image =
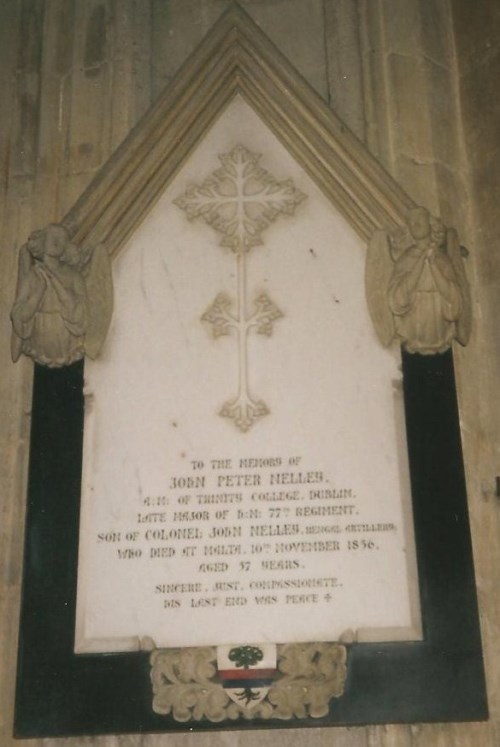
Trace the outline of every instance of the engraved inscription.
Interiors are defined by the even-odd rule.
[[[196,609],[246,608],[250,611],[273,606],[323,608],[340,603],[346,581],[344,563],[346,555],[360,555],[362,568],[367,568],[378,554],[384,555],[394,543],[398,529],[394,522],[366,522],[355,491],[352,487],[335,486],[323,470],[302,468],[300,456],[250,457],[190,460],[191,474],[173,475],[168,478],[166,495],[138,497],[135,526],[124,533],[109,528],[97,534],[97,543],[108,546],[120,561],[161,563],[167,559],[175,559],[174,579],[155,582],[149,590],[164,610],[185,608]]]

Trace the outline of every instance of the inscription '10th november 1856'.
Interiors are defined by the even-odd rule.
[[[301,468],[301,457],[271,458],[192,460],[190,474],[170,476],[165,494],[137,498],[137,510],[126,530],[106,527],[97,533],[96,541],[116,562],[161,564],[162,560],[172,562],[164,579],[152,583],[149,592],[165,610],[183,607],[259,607],[267,605],[329,604],[335,601],[335,591],[343,586],[344,578],[334,555],[363,554],[368,564],[373,554],[383,553],[386,538],[397,530],[393,522],[362,520],[353,488],[332,486],[323,471]],[[319,564],[322,572],[318,574],[319,555],[326,559]]]

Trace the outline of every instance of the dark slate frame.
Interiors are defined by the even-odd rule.
[[[423,642],[350,645],[348,653],[348,677],[343,697],[331,701],[330,713],[326,718],[288,721],[235,721],[213,724],[206,721],[182,724],[153,712],[148,653],[77,655],[73,653],[75,614],[83,424],[83,366],[81,362],[60,370],[35,367],[22,603],[16,697],[15,736],[25,738],[169,731],[273,728],[394,723],[484,720],[488,715],[452,355],[451,351],[433,357],[403,353],[404,392],[415,530],[424,634]]]

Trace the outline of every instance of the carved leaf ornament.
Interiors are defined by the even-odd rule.
[[[153,693],[153,710],[160,715],[171,715],[176,721],[183,722],[206,720],[216,723],[228,719],[277,719],[284,720],[307,718],[321,718],[328,714],[331,699],[340,697],[344,690],[347,671],[347,652],[345,646],[335,643],[307,643],[303,644],[286,644],[277,647],[278,653],[276,675],[264,698],[259,701],[249,698],[234,702],[224,688],[217,671],[217,651],[215,647],[208,647],[188,649],[155,649],[150,656]],[[245,666],[255,659],[254,647],[242,646],[233,649],[235,658]]]

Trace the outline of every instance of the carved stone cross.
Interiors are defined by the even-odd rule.
[[[248,335],[253,330],[260,334],[271,336],[273,329],[273,323],[284,315],[264,292],[254,300],[254,309],[249,312],[247,306],[246,255],[255,246],[263,243],[261,233],[280,215],[292,215],[305,196],[295,188],[290,180],[278,181],[259,165],[260,156],[239,145],[228,153],[219,156],[222,166],[207,178],[200,186],[192,185],[174,203],[185,211],[189,220],[201,218],[222,236],[220,244],[231,249],[236,256],[237,272],[237,300],[235,313],[231,311],[232,301],[226,293],[221,292],[202,316],[202,320],[211,323],[214,337],[228,334],[234,329],[238,342],[239,379],[237,395],[222,406],[219,415],[231,418],[240,430],[247,431],[256,420],[269,412],[267,404],[251,394],[248,370]]]

